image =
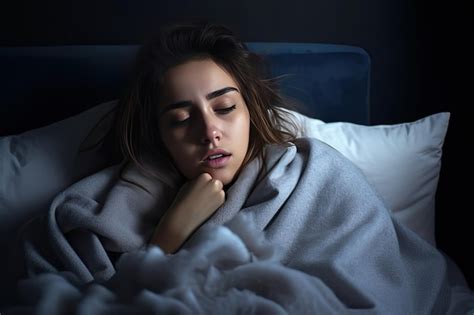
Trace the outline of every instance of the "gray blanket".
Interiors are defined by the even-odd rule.
[[[151,313],[198,314],[337,314],[353,313],[374,314],[460,314],[474,307],[472,294],[464,292],[456,295],[447,280],[445,259],[437,250],[395,221],[359,170],[335,150],[315,139],[301,138],[289,147],[273,145],[266,147],[267,172],[261,172],[261,163],[256,159],[246,166],[237,180],[227,192],[225,202],[217,211],[184,245],[176,255],[164,255],[160,248],[146,244],[160,217],[171,203],[181,181],[166,168],[161,168],[162,180],[152,180],[133,167],[128,167],[124,174],[126,178],[141,184],[146,190],[122,180],[118,176],[121,165],[111,167],[84,179],[67,189],[54,200],[48,214],[29,223],[23,232],[21,257],[25,256],[23,268],[29,277],[19,282],[18,289],[22,310],[33,310],[50,314],[74,311],[85,314],[101,314],[140,311]]]

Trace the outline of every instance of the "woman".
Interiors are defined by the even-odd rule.
[[[125,161],[82,180],[59,195],[52,204],[48,215],[29,225],[23,237],[25,269],[29,276],[39,275],[24,282],[19,291],[35,292],[39,305],[59,305],[57,309],[73,309],[85,300],[89,305],[131,304],[139,310],[184,313],[293,313],[323,313],[440,314],[456,308],[447,280],[445,260],[435,249],[395,221],[359,170],[332,148],[314,139],[296,138],[297,127],[281,107],[283,103],[272,82],[263,78],[255,56],[226,27],[205,23],[192,23],[167,28],[140,50],[132,84],[120,103],[116,129]],[[57,297],[57,276],[64,273],[69,287],[77,284],[69,295]],[[83,284],[104,285],[104,289],[85,290]]]
[[[126,159],[142,166],[143,155],[160,157],[164,154],[188,181],[181,189],[169,210],[165,213],[150,242],[158,245],[168,252],[174,252],[193,231],[215,212],[225,199],[225,189],[230,186],[243,166],[253,159],[262,157],[264,145],[272,143],[282,144],[295,139],[296,128],[279,108],[283,103],[272,81],[263,79],[257,56],[250,53],[242,43],[230,31],[221,25],[205,24],[176,25],[168,28],[142,48],[139,55],[136,77],[134,83],[123,101],[118,120],[122,148]]]

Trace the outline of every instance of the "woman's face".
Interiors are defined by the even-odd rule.
[[[208,173],[215,179],[219,179],[225,185],[233,181],[241,166],[248,150],[250,127],[250,118],[247,106],[241,94],[237,84],[232,77],[211,59],[190,61],[171,68],[164,74],[159,107],[159,123],[160,135],[176,166],[187,179],[192,179],[203,173]]]

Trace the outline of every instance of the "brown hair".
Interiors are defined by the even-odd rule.
[[[120,100],[116,121],[116,130],[121,151],[125,159],[134,162],[139,168],[152,175],[153,171],[147,168],[144,162],[149,157],[170,162],[171,160],[160,138],[158,127],[158,102],[163,74],[172,67],[193,59],[209,58],[225,69],[237,83],[250,113],[250,135],[248,151],[242,166],[258,156],[263,161],[264,148],[265,144],[284,144],[295,139],[298,127],[281,108],[285,105],[282,98],[278,92],[276,80],[266,78],[265,65],[262,58],[248,50],[245,44],[231,31],[223,25],[198,21],[184,24],[176,24],[162,28],[158,34],[150,38],[140,49],[137,55],[134,75],[127,91]]]

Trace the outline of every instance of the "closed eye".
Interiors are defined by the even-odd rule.
[[[216,109],[215,110],[218,114],[225,115],[231,112],[236,109],[236,105],[232,105],[232,106],[226,108],[222,108]],[[173,120],[169,123],[171,127],[177,127],[184,124],[188,122],[190,118],[188,116],[187,118],[179,120]]]
[[[188,121],[189,119],[189,117],[184,119],[178,120],[171,120],[169,123],[170,126],[172,127],[176,127],[182,125]]]
[[[236,105],[232,105],[232,106],[225,108],[216,109],[215,111],[218,113],[225,114],[229,113],[236,109]]]

